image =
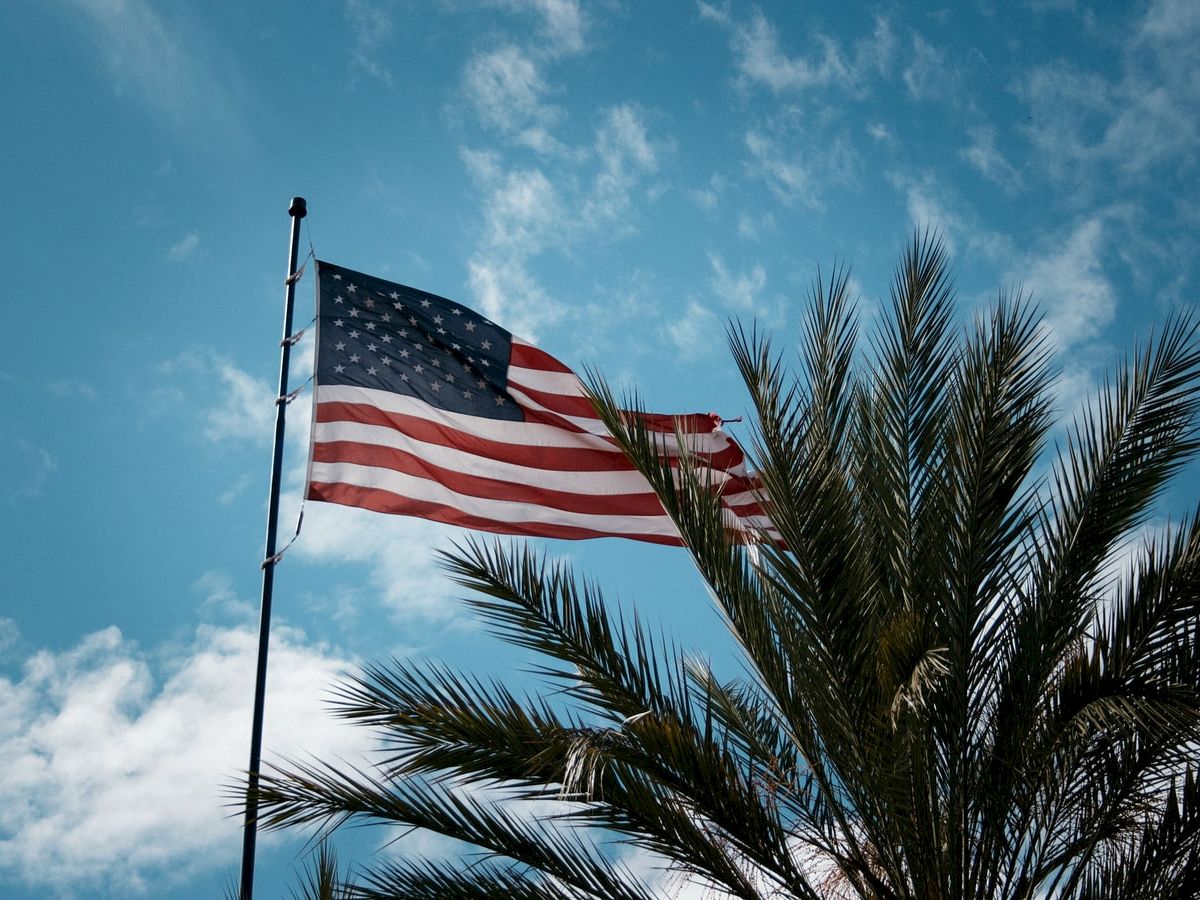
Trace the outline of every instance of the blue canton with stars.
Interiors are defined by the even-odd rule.
[[[354,385],[416,397],[431,405],[453,412],[495,419],[523,420],[523,413],[507,394],[507,376],[512,334],[468,308],[443,297],[318,261],[318,337],[316,379],[318,385]]]

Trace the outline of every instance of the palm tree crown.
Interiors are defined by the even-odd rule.
[[[1066,431],[1062,452],[1046,464],[1053,373],[1050,339],[1026,298],[1005,293],[970,329],[956,328],[945,248],[934,236],[915,235],[896,270],[889,315],[863,351],[843,269],[813,285],[804,324],[800,371],[791,374],[763,335],[735,327],[729,342],[757,414],[751,458],[780,541],[731,533],[721,516],[720,489],[704,466],[665,462],[655,435],[596,378],[592,391],[601,416],[672,515],[738,645],[745,676],[729,681],[604,601],[599,589],[526,549],[470,540],[443,562],[502,639],[537,653],[553,699],[529,697],[439,666],[396,661],[367,670],[339,689],[337,714],[379,730],[384,747],[378,768],[367,773],[323,764],[291,764],[264,777],[259,804],[268,827],[356,820],[398,823],[467,841],[483,854],[468,861],[383,859],[359,871],[352,897],[648,899],[672,893],[632,872],[623,841],[723,898],[1189,897],[1200,894],[1200,793],[1191,767],[1200,727],[1200,515],[1149,536],[1147,521],[1173,475],[1196,454],[1200,343],[1191,317],[1173,317],[1150,343],[1133,351]]]

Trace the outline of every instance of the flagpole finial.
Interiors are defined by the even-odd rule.
[[[291,202],[288,212],[293,218],[304,218],[307,212],[306,205],[306,200],[302,197],[294,197]]]

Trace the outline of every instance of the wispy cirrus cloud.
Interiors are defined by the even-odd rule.
[[[524,50],[513,45],[507,45],[476,55],[467,63],[463,80],[464,93],[482,122],[518,143],[540,152],[551,152],[559,146],[550,131],[562,116],[562,110],[544,101],[548,88],[536,60]]]
[[[886,73],[890,69],[895,51],[895,38],[888,20],[882,17],[876,18],[872,33],[856,42],[850,50],[829,36],[816,31],[807,36],[807,43],[816,48],[807,55],[800,53],[790,54],[784,49],[777,28],[760,10],[754,10],[747,22],[737,21],[728,10],[700,0],[698,7],[701,18],[716,23],[730,32],[730,43],[739,77],[747,84],[764,86],[776,94],[795,93],[833,87],[852,94],[861,94],[866,91],[870,76]]]
[[[199,23],[174,6],[170,11],[146,0],[124,0],[115,3],[104,0],[68,0],[83,15],[80,20],[102,58],[117,94],[138,100],[176,129],[192,137],[196,132],[222,135],[214,146],[236,145],[249,139],[250,127],[237,98],[238,66]]]
[[[353,45],[350,53],[351,67],[389,86],[393,85],[393,76],[390,68],[380,60],[380,52],[394,33],[395,27],[390,5],[372,0],[344,0],[344,13],[353,38]]]

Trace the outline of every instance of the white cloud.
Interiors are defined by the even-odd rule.
[[[688,305],[686,312],[667,327],[667,335],[684,359],[691,359],[711,354],[724,347],[724,330],[719,320],[708,308],[693,300]]]
[[[644,175],[654,172],[658,165],[658,154],[649,139],[643,122],[637,110],[627,104],[606,111],[596,136],[595,151],[600,165],[583,210],[583,219],[593,227],[605,227],[617,220],[623,220],[632,201],[633,193]]]
[[[200,239],[198,233],[192,232],[185,236],[175,244],[168,251],[168,258],[172,261],[183,261],[195,255],[200,244]]]
[[[911,97],[916,100],[948,100],[953,98],[958,86],[958,76],[947,63],[945,51],[936,48],[914,31],[911,38],[912,45],[908,63],[903,72],[903,79]]]
[[[0,872],[34,886],[64,893],[87,887],[113,896],[148,895],[152,884],[184,878],[202,868],[234,866],[241,827],[222,794],[246,766],[257,637],[256,628],[203,628],[171,658],[145,652],[113,627],[94,633],[64,652],[42,651],[27,660],[19,680],[0,679]],[[300,633],[280,627],[273,632],[264,742],[270,753],[360,759],[367,740],[360,730],[333,721],[322,704],[329,687],[352,662],[320,645],[308,644]]]
[[[206,438],[217,443],[231,440],[264,443],[271,438],[275,415],[275,391],[264,381],[254,377],[226,360],[218,360],[212,363],[212,373],[218,377],[224,388],[224,394],[217,405],[204,410],[202,414],[203,432]]]
[[[378,52],[394,32],[394,22],[385,5],[367,0],[344,0],[344,10],[354,38],[354,45],[351,51],[351,62],[354,67],[390,86],[392,82],[391,70],[378,60]]]
[[[586,48],[585,35],[587,28],[587,19],[577,0],[500,0],[503,5],[513,9],[529,9],[541,18],[540,31],[546,42],[545,48],[554,55],[582,53]]]
[[[806,34],[806,42],[815,49],[807,55],[790,55],[781,47],[777,28],[759,11],[755,9],[748,23],[735,23],[727,8],[719,8],[701,1],[698,5],[701,18],[712,21],[728,30],[738,72],[746,83],[763,85],[776,94],[791,93],[835,87],[855,95],[865,94],[867,77],[873,74],[885,74],[890,68],[894,54],[895,39],[887,19],[877,16],[871,35],[856,42],[852,53],[848,54],[837,41],[819,32]]]
[[[509,45],[474,57],[467,65],[463,78],[463,89],[468,99],[483,122],[522,144],[540,152],[549,152],[557,149],[557,143],[549,131],[561,116],[562,110],[542,102],[548,88],[534,59],[520,48]]]
[[[710,252],[708,256],[713,272],[711,287],[713,293],[727,305],[741,311],[756,311],[758,296],[766,285],[766,273],[762,265],[756,262],[748,273],[731,273],[720,255]]]
[[[6,654],[16,645],[19,635],[19,630],[14,620],[6,617],[0,616],[0,659]]]
[[[114,88],[121,95],[132,95],[191,138],[197,133],[222,135],[217,147],[245,140],[248,128],[228,87],[239,77],[235,61],[193,21],[177,10],[173,19],[166,17],[160,5],[141,0],[70,0],[86,16],[81,21],[89,38],[95,42],[113,79]]]
[[[58,460],[48,449],[37,445],[25,438],[17,438],[4,441],[11,445],[5,453],[10,473],[6,479],[7,485],[7,493],[10,499],[19,500],[43,496],[50,480],[59,468]]]
[[[1031,118],[1027,131],[1037,153],[1037,159],[1056,177],[1069,176],[1076,182],[1094,178],[1093,187],[1111,192],[1115,176],[1122,181],[1141,178],[1153,172],[1195,167],[1200,124],[1194,112],[1200,102],[1200,17],[1193,3],[1166,0],[1151,5],[1122,48],[1118,76],[1099,75],[1062,61],[1034,68],[1016,87],[1017,94],[1027,103]]]
[[[1061,246],[1046,253],[1029,257],[1024,261],[1019,274],[1023,283],[1046,314],[1045,323],[1062,349],[1097,338],[1113,320],[1117,305],[1116,294],[1103,269],[1103,223],[1101,218],[1093,217],[1079,224]]]
[[[996,146],[996,136],[995,129],[989,126],[973,126],[967,131],[971,144],[959,152],[965,160],[985,177],[1010,192],[1018,190],[1022,187],[1022,176],[1008,161]]]
[[[764,179],[773,192],[785,202],[798,202],[810,208],[820,208],[821,204],[817,194],[817,180],[806,161],[797,153],[787,153],[777,141],[756,131],[749,131],[744,139],[751,156],[749,165],[751,172]]]

